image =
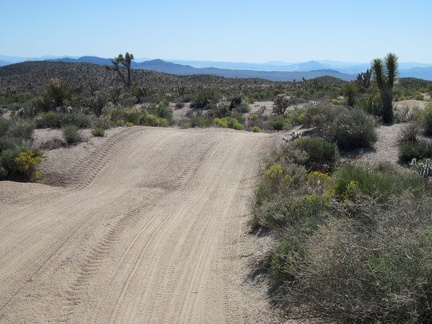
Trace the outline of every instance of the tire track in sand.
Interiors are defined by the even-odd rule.
[[[20,214],[12,228],[18,229],[19,221],[28,226],[28,235],[35,235],[29,211],[30,206],[48,204],[52,210],[44,216],[42,210],[36,214],[46,228],[54,228],[59,231],[54,242],[44,238],[41,231],[39,247],[45,261],[33,276],[34,281],[26,283],[23,287],[0,313],[0,322],[12,322],[123,323],[197,323],[246,322],[245,298],[225,280],[240,270],[230,262],[237,257],[238,248],[225,248],[226,242],[233,242],[240,233],[239,213],[244,214],[244,201],[238,205],[245,189],[241,182],[254,176],[261,154],[266,151],[266,144],[272,136],[218,129],[191,130],[141,128],[130,128],[107,141],[76,164],[68,178],[69,185],[52,204],[37,196],[28,206],[16,209]],[[79,204],[77,210],[64,213],[74,204]],[[0,302],[7,295],[0,286]],[[29,257],[25,255],[27,266],[34,270]],[[60,216],[56,221],[55,212]]]

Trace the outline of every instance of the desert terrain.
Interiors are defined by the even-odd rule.
[[[0,226],[2,233],[0,242],[0,323],[248,323],[270,321],[264,296],[244,283],[247,272],[248,257],[255,254],[253,236],[247,235],[247,222],[261,159],[276,143],[276,136],[221,129],[179,129],[175,128],[125,127],[110,130],[105,138],[94,138],[75,147],[47,151],[41,170],[46,176],[43,183],[0,182]]]

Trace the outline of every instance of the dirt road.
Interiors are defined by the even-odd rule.
[[[66,173],[61,176],[64,187],[6,182],[0,182],[0,323],[256,323],[258,311],[241,287],[245,269],[243,259],[251,252],[244,234],[249,204],[256,182],[260,160],[273,144],[273,136],[218,129],[190,130],[132,127],[118,133],[71,166],[65,166]]]

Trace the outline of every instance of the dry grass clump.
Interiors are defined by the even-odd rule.
[[[342,323],[425,323],[432,321],[432,265],[430,257],[432,253],[432,199],[428,196],[428,185],[422,178],[412,174],[400,173],[386,163],[373,169],[359,166],[341,166],[331,174],[312,169],[306,170],[303,166],[309,155],[293,142],[283,147],[269,160],[257,193],[253,217],[251,224],[254,230],[264,227],[271,229],[279,238],[278,243],[262,261],[261,267],[269,273],[270,285],[269,294],[274,305],[284,310],[288,317],[314,317]]]

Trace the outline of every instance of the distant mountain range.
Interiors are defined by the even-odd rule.
[[[208,61],[178,61],[174,60],[170,62],[158,59],[151,60],[138,59],[132,62],[133,69],[143,69],[177,75],[201,75],[205,74],[233,78],[260,78],[275,81],[289,81],[305,79],[310,79],[323,76],[330,76],[349,81],[355,79],[357,74],[365,71],[370,68],[370,63],[354,63],[335,61],[312,61],[296,63],[277,62],[255,63],[218,62]],[[0,66],[26,61],[57,61],[75,63],[90,63],[98,65],[112,65],[111,59],[92,56],[74,57],[57,57],[25,58],[2,56],[0,54]],[[432,65],[410,62],[406,62],[399,65],[399,77],[413,77],[432,81]]]

